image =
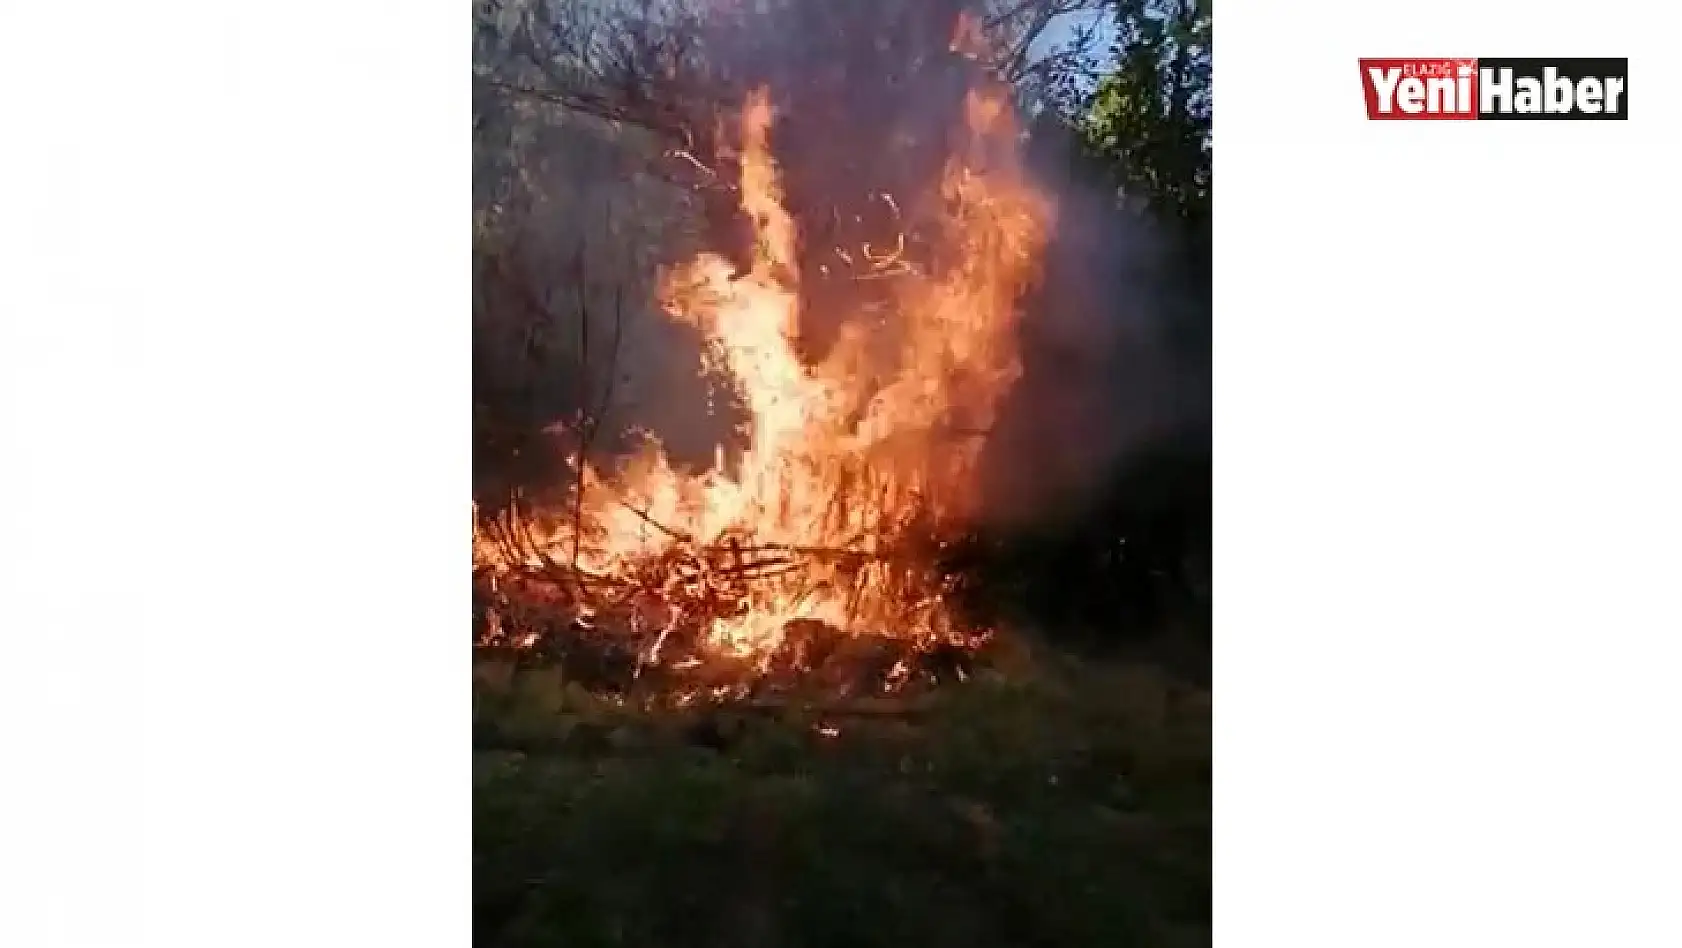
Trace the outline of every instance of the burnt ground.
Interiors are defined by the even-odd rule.
[[[1076,660],[1014,637],[1001,642],[966,679],[889,697],[798,694],[676,707],[593,693],[553,666],[524,667],[486,652],[476,662],[474,705],[475,938],[479,946],[717,946],[721,948],[828,946],[1044,946],[1207,945],[1210,913],[1210,707],[1207,689],[1150,666]]]

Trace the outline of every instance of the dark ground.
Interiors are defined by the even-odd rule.
[[[475,677],[475,938],[482,946],[716,946],[722,948],[829,946],[1046,946],[1207,945],[1210,919],[1210,704],[1208,690],[1153,667],[1074,659],[1015,641],[975,678],[916,700],[892,699],[821,710],[797,702],[777,708],[633,709],[568,686],[558,671],[479,662]]]

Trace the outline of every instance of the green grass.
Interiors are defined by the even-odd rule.
[[[1144,668],[1108,668],[1044,661],[940,691],[928,705],[904,713],[841,717],[807,709],[636,710],[569,688],[556,672],[481,667],[475,686],[475,918],[477,945],[486,946],[717,946],[721,948],[1078,946],[1209,944],[1209,706],[1207,694]],[[706,720],[723,748],[696,745],[692,736]]]

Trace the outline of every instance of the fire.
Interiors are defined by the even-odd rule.
[[[971,59],[977,59],[987,56],[991,51],[981,20],[968,10],[962,10],[957,17],[949,46],[949,50]]]
[[[740,124],[741,207],[752,220],[756,240],[751,269],[738,276],[723,257],[706,253],[661,275],[659,294],[668,317],[696,327],[707,341],[701,370],[725,376],[747,407],[743,450],[697,474],[676,470],[654,437],[616,471],[584,466],[575,511],[551,511],[549,526],[520,525],[533,540],[519,564],[476,518],[475,564],[498,569],[547,563],[575,570],[581,590],[612,588],[650,644],[644,658],[658,662],[662,644],[685,623],[696,624],[709,650],[761,661],[787,645],[800,619],[844,631],[892,635],[930,644],[959,636],[933,563],[943,540],[979,511],[977,461],[997,408],[1021,371],[1014,336],[1019,299],[1036,273],[1051,210],[1017,165],[1011,112],[1001,92],[971,91],[965,104],[967,132],[926,196],[940,208],[928,266],[909,267],[902,259],[905,243],[866,262],[894,264],[890,318],[848,313],[840,339],[816,365],[803,362],[797,350],[801,312],[797,224],[785,209],[770,139],[774,113],[767,91],[748,98]]]

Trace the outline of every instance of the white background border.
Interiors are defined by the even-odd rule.
[[[470,940],[469,688],[460,630],[467,608],[469,58],[465,10],[352,2],[143,4],[5,4],[0,24],[0,669],[0,943],[16,945],[462,945]],[[1216,925],[1222,946],[1676,945],[1682,787],[1676,769],[1682,373],[1675,272],[1677,80],[1669,48],[1680,34],[1674,5],[1597,10],[1558,2],[1321,3],[1223,6],[1217,64]],[[1366,123],[1357,56],[1630,55],[1629,123]]]

